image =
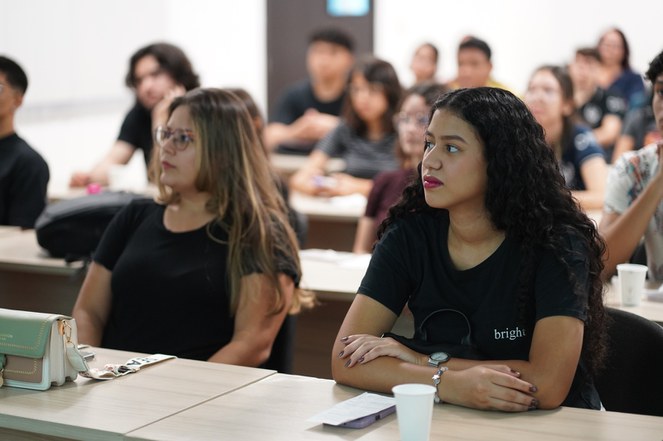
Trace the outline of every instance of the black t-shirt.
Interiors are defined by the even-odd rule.
[[[622,119],[624,118],[626,107],[626,103],[622,97],[611,91],[607,91],[602,88],[598,87],[590,99],[578,109],[578,113],[582,119],[590,128],[595,129],[600,126],[605,116],[610,115],[615,115]]]
[[[47,199],[47,188],[50,176],[48,166],[42,157],[15,133],[0,139],[0,225],[12,225],[27,228],[33,228],[36,220],[45,207]]]
[[[566,256],[579,286],[587,287],[580,296],[574,293],[566,269],[551,252],[540,252],[534,283],[534,318],[525,323],[521,322],[519,311],[519,278],[522,258],[519,244],[508,238],[485,261],[468,270],[456,270],[449,255],[447,243],[449,221],[446,212],[432,214],[419,214],[400,221],[390,227],[375,248],[369,267],[358,291],[378,301],[398,315],[407,303],[414,317],[415,333],[414,338],[431,342],[458,344],[470,333],[472,342],[482,359],[506,360],[511,359],[528,360],[535,322],[549,316],[572,316],[584,321],[587,315],[588,271],[585,259],[575,256]],[[600,406],[597,394],[581,362],[565,405],[595,408]],[[464,318],[469,321],[469,330]]]
[[[151,112],[138,103],[136,103],[126,116],[123,122],[117,139],[128,143],[136,149],[142,149],[146,165],[149,165],[153,145]]]
[[[111,285],[112,297],[110,313],[103,334],[102,347],[148,353],[162,353],[175,355],[179,357],[206,360],[232,339],[235,319],[231,316],[229,301],[229,283],[226,273],[228,248],[226,231],[216,226],[210,226],[216,240],[209,239],[207,226],[190,232],[174,233],[166,229],[163,223],[164,206],[145,200],[132,202],[120,212],[109,225],[95,253],[94,260],[112,272]],[[298,282],[298,276],[287,262],[280,262],[276,265]]]
[[[345,92],[332,101],[321,101],[314,94],[310,80],[303,80],[288,88],[278,100],[275,112],[271,118],[271,122],[283,123],[287,125],[291,124],[305,113],[309,109],[314,109],[320,112],[336,116],[340,116],[345,95]],[[277,151],[284,153],[302,153],[307,154],[313,149],[315,142],[303,146],[302,145],[294,146],[282,145],[278,147]]]

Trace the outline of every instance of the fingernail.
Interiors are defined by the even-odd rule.
[[[538,400],[535,398],[533,398],[530,405],[530,408],[537,408],[539,404]]]
[[[344,353],[344,351],[342,351],[338,354],[339,358],[343,357]]]
[[[348,337],[346,336],[344,337],[343,337],[339,340],[342,342],[344,342],[348,340]]]
[[[535,393],[539,390],[538,389],[536,386],[532,385],[531,387],[530,385],[529,391],[533,393]]]
[[[362,357],[356,362],[359,363],[363,363],[364,359],[364,357]]]
[[[350,365],[351,361],[351,359],[348,359],[346,363],[345,362],[345,367],[348,367]]]

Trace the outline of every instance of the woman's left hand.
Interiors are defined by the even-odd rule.
[[[347,359],[346,367],[351,367],[360,364],[364,364],[382,356],[390,356],[414,364],[420,364],[425,363],[426,356],[410,349],[390,337],[383,338],[372,335],[364,334],[358,334],[341,338],[341,342],[345,344],[345,348],[339,353],[339,357],[343,359]]]

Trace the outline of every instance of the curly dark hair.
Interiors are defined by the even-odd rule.
[[[645,74],[646,78],[650,81],[652,85],[656,82],[657,77],[663,73],[663,50],[650,62],[648,70]]]
[[[176,83],[180,84],[188,91],[200,86],[198,75],[194,71],[191,62],[183,51],[178,47],[169,43],[160,42],[151,44],[141,48],[133,54],[129,61],[129,68],[125,80],[126,85],[130,88],[134,88],[136,84],[135,71],[136,64],[145,57],[150,55],[156,58],[161,68],[171,76]]]
[[[519,282],[519,308],[521,320],[531,320],[534,316],[532,291],[538,257],[543,250],[550,250],[568,270],[568,256],[579,257],[587,264],[589,292],[582,357],[589,370],[594,373],[599,369],[606,350],[605,339],[606,317],[603,304],[603,287],[600,276],[603,268],[602,256],[606,247],[594,223],[582,211],[566,185],[553,153],[546,143],[543,130],[521,100],[508,91],[495,88],[482,87],[469,89],[460,89],[446,93],[431,108],[430,119],[439,108],[451,112],[471,125],[483,143],[487,169],[486,209],[495,227],[520,244],[522,256],[521,276]],[[435,213],[443,210],[430,207],[426,204],[422,182],[418,178],[405,189],[399,202],[390,209],[388,216],[379,228],[378,237],[382,236],[386,229],[397,220],[421,213]],[[569,271],[569,279],[577,294],[585,289]]]

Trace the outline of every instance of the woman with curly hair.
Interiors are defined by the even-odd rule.
[[[581,210],[565,184],[552,150],[547,146],[542,129],[524,104],[510,92],[493,88],[458,89],[441,97],[432,107],[419,179],[408,186],[382,226],[369,268],[340,329],[332,357],[333,378],[339,383],[386,393],[397,383],[433,383],[440,400],[473,408],[519,411],[563,405],[599,409],[601,404],[591,378],[601,362],[604,351],[604,316],[601,279],[603,244],[592,221]],[[413,339],[387,334],[407,302],[413,314],[415,329]]]

